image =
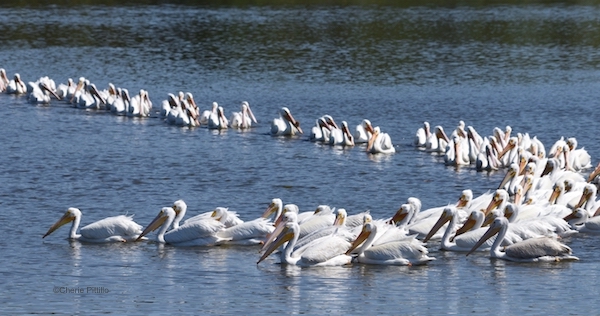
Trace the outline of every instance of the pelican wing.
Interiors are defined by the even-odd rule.
[[[536,238],[528,239],[513,245],[506,247],[505,250],[506,255],[512,258],[521,259],[533,259],[548,256],[553,256],[557,257],[562,256],[567,256],[572,253],[571,248],[563,244],[552,238],[546,237]]]
[[[172,230],[165,234],[165,240],[167,243],[171,243],[175,244],[192,241],[198,239],[213,236],[220,230],[224,229],[224,225],[218,221],[210,219],[208,220],[202,220],[191,222],[187,222],[183,225],[177,228]]]
[[[338,236],[328,236],[315,240],[302,254],[302,263],[309,265],[313,265],[321,263],[324,263],[329,260],[345,253],[351,246],[350,242],[343,238]]]
[[[103,219],[90,224],[80,229],[80,232],[83,237],[91,240],[108,238],[112,236],[132,236],[139,235],[142,231],[142,226],[136,223],[132,220],[133,216],[119,215]]]
[[[328,226],[332,226],[335,220],[335,215],[331,214],[321,215],[313,216],[308,219],[300,224],[300,228],[299,239],[307,235],[312,232]]]
[[[217,232],[217,237],[227,240],[233,240],[231,241],[246,239],[251,239],[255,238],[259,239],[263,239],[269,234],[273,232],[275,228],[272,224],[270,220],[262,218],[246,222],[221,230]]]

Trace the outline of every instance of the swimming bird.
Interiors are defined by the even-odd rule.
[[[211,129],[219,129],[219,130],[228,128],[228,121],[224,114],[224,111],[223,107],[219,106],[216,111],[216,113],[212,113],[208,120],[208,128]]]
[[[279,117],[273,119],[270,132],[272,136],[293,136],[299,133],[302,134],[303,132],[298,121],[295,120],[290,111],[287,107],[282,107],[279,112]]]
[[[25,83],[21,80],[20,75],[19,73],[15,73],[14,78],[15,79],[10,80],[6,88],[6,93],[11,94],[23,94],[27,93],[27,87]]]
[[[328,142],[331,131],[331,129],[325,120],[324,117],[321,117],[316,120],[316,124],[312,127],[311,132],[309,139],[314,142]]]
[[[381,154],[391,154],[396,152],[394,145],[392,144],[391,137],[386,133],[382,133],[379,126],[374,128],[374,132],[367,145],[366,152],[373,154],[383,153]]]
[[[431,135],[430,125],[429,122],[424,122],[422,127],[417,129],[413,142],[415,146],[420,148],[425,147],[427,140]]]
[[[346,252],[346,255],[350,255],[353,251],[360,246],[359,250],[353,261],[367,264],[386,265],[408,265],[408,266],[425,264],[430,261],[436,259],[428,256],[428,251],[421,242],[416,239],[415,235],[408,237],[404,237],[400,240],[394,240],[378,244],[379,245],[373,245],[378,236],[378,226],[371,221],[369,217],[366,217],[365,222],[360,233]],[[393,225],[390,229],[397,229]]]
[[[371,123],[368,119],[363,119],[361,123],[362,124],[360,124],[356,126],[354,136],[356,145],[357,144],[367,144],[372,135],[374,131],[373,127]]]
[[[199,121],[201,125],[208,125],[209,119],[210,119],[212,115],[216,115],[217,114],[217,110],[219,107],[219,106],[217,102],[212,102],[212,106],[211,110],[207,110],[203,111],[200,117]]]
[[[336,146],[336,145],[343,146],[354,146],[355,144],[353,135],[349,131],[347,121],[342,121],[341,125],[342,125],[340,129],[332,129],[329,139],[329,145]]]
[[[137,240],[139,240],[144,236],[160,227],[156,237],[156,242],[161,243],[167,243],[176,246],[212,246],[218,244],[224,240],[217,236],[217,233],[225,228],[221,222],[213,219],[201,220],[185,223],[177,228],[171,230],[167,232],[167,230],[172,223],[176,216],[175,210],[171,207],[163,207],[158,214],[144,230],[140,235]]]
[[[4,93],[6,90],[8,86],[10,80],[8,78],[6,74],[6,70],[4,68],[0,68],[0,93]]]
[[[497,217],[492,223],[486,232],[467,254],[467,256],[473,252],[489,238],[498,234],[490,250],[490,257],[509,261],[520,262],[540,262],[571,260],[580,260],[574,256],[573,257],[571,248],[564,244],[559,242],[556,239],[549,237],[532,238],[504,247],[501,251],[500,246],[508,230],[509,222],[507,218],[503,217]]]
[[[247,129],[252,126],[252,122],[257,123],[257,121],[252,111],[248,102],[244,100],[241,104],[241,112],[233,112],[230,120],[230,124],[231,128],[243,129]]]
[[[294,251],[294,247],[299,237],[300,228],[295,217],[295,213],[287,213],[286,220],[281,222],[272,234],[274,237],[271,242],[265,244],[266,247],[263,254],[257,262],[258,265],[261,262],[277,249],[287,242],[281,254],[281,263],[292,265],[305,266],[334,266],[350,264],[352,257],[344,253],[351,247],[351,243],[339,236],[335,235],[322,237],[317,239],[301,248]]]
[[[85,226],[80,229],[80,234],[76,234],[80,224],[82,213],[78,208],[69,207],[66,212],[56,223],[51,226],[47,232],[42,238],[46,237],[65,224],[73,222],[67,239],[78,240],[84,242],[97,243],[120,242],[131,241],[139,239],[142,232],[142,226],[133,221],[131,216],[120,215],[106,218],[95,222]]]

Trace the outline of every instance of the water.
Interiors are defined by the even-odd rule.
[[[480,173],[471,168],[444,167],[441,158],[414,149],[411,145],[413,132],[425,121],[452,130],[461,119],[486,136],[496,127],[512,126],[514,131],[538,136],[548,147],[561,136],[576,137],[597,164],[599,135],[594,130],[600,118],[598,113],[600,24],[598,4],[576,5],[565,3],[518,5],[510,3],[487,5],[440,4],[387,6],[377,5],[194,5],[138,3],[65,6],[11,2],[0,7],[0,65],[11,75],[18,71],[27,82],[48,74],[58,83],[84,76],[103,89],[110,82],[134,92],[147,88],[156,108],[169,92],[191,91],[202,110],[217,100],[230,115],[244,99],[250,102],[260,124],[248,132],[180,128],[168,125],[157,117],[135,119],[73,108],[55,100],[50,106],[33,106],[22,97],[0,95],[0,151],[0,224],[2,312],[10,314],[159,313],[180,312],[210,314],[259,313],[328,314],[461,314],[472,313],[585,314],[594,311],[600,261],[596,236],[582,236],[565,240],[581,260],[573,263],[519,264],[490,260],[487,254],[462,254],[438,251],[436,242],[428,247],[435,260],[425,267],[382,267],[361,265],[325,268],[301,268],[278,265],[273,257],[258,265],[256,247],[177,248],[147,243],[92,245],[66,241],[67,227],[42,240],[42,236],[70,205],[83,210],[82,225],[116,214],[135,214],[135,221],[146,226],[162,207],[184,198],[192,215],[225,205],[248,221],[260,215],[274,196],[310,211],[320,204],[346,208],[351,214],[369,210],[375,218],[388,217],[410,196],[420,197],[424,209],[455,202],[463,189],[472,189],[476,195],[495,188],[505,173]],[[269,136],[269,123],[281,106],[288,106],[306,132],[323,113],[354,126],[366,117],[391,135],[398,151],[394,156],[368,156],[362,147],[340,149],[308,142],[306,137],[282,139]]]

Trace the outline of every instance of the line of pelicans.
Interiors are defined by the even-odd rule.
[[[591,157],[584,148],[577,148],[578,144],[576,138],[572,137],[565,140],[563,137],[555,142],[547,153],[544,144],[536,137],[532,137],[527,133],[518,133],[513,136],[511,127],[507,125],[504,131],[497,127],[493,131],[492,135],[483,137],[471,126],[465,127],[464,121],[460,121],[457,127],[448,138],[442,126],[436,125],[432,133],[429,122],[424,122],[422,127],[418,129],[415,135],[413,144],[419,149],[436,154],[443,155],[445,164],[454,166],[475,165],[476,170],[481,171],[497,170],[508,167],[513,163],[524,163],[529,161],[538,162],[548,157],[557,158],[561,168],[573,171],[580,171],[591,167]]]
[[[120,216],[110,217],[85,226],[77,232],[81,218],[81,210],[72,207],[45,233],[44,238],[63,225],[72,222],[68,238],[91,243],[114,242],[132,242],[148,240],[151,232],[158,230],[152,241],[176,246],[261,245],[259,263],[278,251],[281,263],[305,266],[320,266],[343,265],[355,262],[386,265],[421,265],[433,260],[425,245],[432,240],[440,240],[440,248],[444,250],[464,252],[468,255],[475,251],[490,251],[490,257],[519,262],[578,260],[567,245],[560,242],[557,238],[586,233],[600,234],[600,201],[596,201],[600,164],[585,179],[582,174],[560,168],[556,159],[548,159],[548,169],[532,182],[522,181],[525,175],[508,171],[497,190],[474,197],[471,190],[464,190],[456,203],[421,211],[421,201],[414,197],[409,198],[391,218],[373,219],[368,211],[348,216],[346,209],[336,209],[322,204],[314,211],[300,213],[297,204],[282,204],[281,199],[274,198],[260,218],[244,222],[235,213],[223,207],[217,207],[213,211],[199,214],[184,221],[188,205],[181,199],[169,207],[163,207],[155,218],[144,228],[132,220],[132,216]],[[509,190],[510,183],[517,181],[514,191]],[[524,196],[530,194],[530,198],[524,201]]]
[[[78,108],[108,111],[113,114],[134,117],[148,117],[152,115],[153,104],[147,90],[141,89],[139,93],[131,97],[127,89],[118,87],[109,82],[107,89],[100,90],[85,77],[80,77],[77,83],[71,78],[57,86],[55,82],[47,76],[41,77],[34,82],[30,81],[26,84],[17,72],[12,80],[8,79],[5,69],[0,68],[0,92],[11,94],[26,95],[29,102],[36,104],[49,104],[52,98],[65,101]],[[188,127],[196,127],[205,126],[210,129],[222,130],[227,128],[242,129],[248,129],[258,122],[248,102],[242,100],[240,112],[233,112],[229,120],[225,115],[225,111],[217,102],[213,102],[210,110],[200,111],[195,101],[192,93],[181,91],[175,94],[169,93],[167,99],[162,101],[158,116],[166,122],[173,125]],[[380,127],[373,127],[368,119],[357,126],[353,135],[344,120],[340,127],[329,114],[318,118],[309,136],[311,141],[320,142],[337,146],[354,146],[358,144],[367,144],[366,151],[373,154],[382,153],[392,154],[396,151],[389,134],[381,132]],[[271,123],[270,133],[275,136],[291,136],[303,134],[300,124],[293,116],[287,107],[282,107],[279,111],[279,117],[274,118]]]

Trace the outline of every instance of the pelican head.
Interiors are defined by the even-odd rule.
[[[373,223],[371,220],[365,220],[361,232],[354,241],[351,246],[346,252],[345,254],[348,255],[352,253],[352,251],[359,247],[369,236],[375,232],[376,234],[377,227]]]
[[[257,262],[258,265],[261,262],[266,258],[274,251],[286,242],[290,241],[297,233],[298,226],[297,221],[297,217],[296,213],[287,213],[282,216],[283,220],[278,224],[273,232],[269,237],[263,246],[261,251],[265,251],[261,257]]]
[[[170,217],[171,221],[176,215],[175,210],[171,207],[163,207],[159,213],[143,231],[138,237],[136,241],[142,240],[142,238],[152,231],[154,231],[163,225]]]
[[[72,207],[68,208],[66,212],[57,222],[53,224],[42,238],[44,238],[49,235],[62,226],[68,223],[72,222],[81,217],[81,211],[77,208]]]
[[[446,223],[452,219],[455,214],[455,210],[451,207],[445,207],[443,211],[438,220],[424,239],[423,242],[426,242],[433,237],[434,234]]]
[[[498,217],[491,223],[489,228],[479,240],[466,255],[468,256],[478,248],[486,241],[490,238],[495,235],[500,231],[502,227],[507,225],[508,221],[509,220],[504,217]]]
[[[392,218],[390,219],[388,223],[392,225],[396,225],[398,223],[404,220],[409,215],[412,208],[410,204],[403,204],[396,212]]]
[[[262,215],[261,217],[263,218],[267,218],[271,216],[271,215],[279,210],[281,210],[282,206],[282,200],[278,198],[274,198],[269,205]]]

